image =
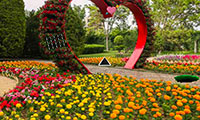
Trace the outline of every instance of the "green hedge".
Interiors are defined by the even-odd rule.
[[[105,47],[103,46],[105,45],[93,44],[86,44],[84,49],[83,54],[87,54],[96,53],[102,53],[103,52]]]

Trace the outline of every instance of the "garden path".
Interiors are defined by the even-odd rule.
[[[7,92],[15,87],[17,83],[17,81],[3,76],[0,76],[0,96],[1,96],[6,92]]]

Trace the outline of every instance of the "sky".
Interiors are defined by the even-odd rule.
[[[44,5],[44,1],[48,1],[46,0],[24,0],[25,5],[25,9],[30,11],[33,10],[37,10],[38,8],[43,6]],[[91,3],[90,0],[72,0],[72,3],[71,4],[79,5],[83,5]]]

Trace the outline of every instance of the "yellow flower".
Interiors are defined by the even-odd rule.
[[[72,107],[72,105],[71,104],[68,104],[67,103],[66,108],[71,109]]]
[[[19,103],[17,103],[16,106],[18,108],[22,107],[23,106]]]
[[[2,110],[0,113],[0,116],[3,116],[4,114],[4,112]]]
[[[37,119],[32,117],[30,120],[35,120]]]
[[[65,103],[65,99],[63,99],[59,102],[64,103]]]
[[[57,104],[57,108],[58,107],[60,108],[64,106],[60,104]]]
[[[70,113],[67,111],[65,111],[66,116],[68,114]]]
[[[81,115],[81,119],[85,120],[86,119],[88,118],[84,115]]]
[[[95,111],[94,108],[89,108],[89,112],[94,112]]]
[[[45,115],[45,120],[50,120],[51,118],[51,116],[49,115]]]
[[[60,109],[60,113],[62,114],[66,112],[65,111],[64,109]]]
[[[42,110],[42,112],[46,110],[46,108],[45,107],[41,107],[40,110],[41,112]]]
[[[71,117],[69,116],[66,117],[67,120],[71,120]]]
[[[28,100],[29,105],[32,101],[30,100]]]
[[[95,113],[91,112],[90,111],[89,116],[93,117],[91,116],[94,116],[94,114]]]
[[[15,115],[15,118],[19,118],[20,117],[17,113],[17,115]]]
[[[73,120],[78,120],[78,118],[76,117],[74,117]]]
[[[36,113],[33,114],[34,117],[38,117],[38,114]]]
[[[105,107],[106,106],[108,106],[112,103],[108,102],[104,102]]]

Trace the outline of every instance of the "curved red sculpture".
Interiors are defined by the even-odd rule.
[[[40,20],[41,18],[43,22],[39,25],[41,25],[40,30],[41,32],[40,37],[42,41],[40,45],[44,50],[48,54],[57,54],[57,60],[56,62],[58,66],[63,67],[67,67],[67,70],[71,71],[75,71],[77,73],[86,73],[90,74],[91,73],[78,58],[74,53],[71,48],[68,42],[67,43],[67,38],[65,34],[65,28],[64,30],[65,22],[64,17],[68,7],[72,0],[65,0],[51,1],[51,0],[46,2],[45,6],[42,8],[44,9],[40,15]],[[140,0],[134,0],[130,1],[122,0],[91,0],[99,9],[105,18],[113,17],[111,16],[114,14],[110,14],[108,10],[108,7],[112,7],[114,6],[110,6],[106,3],[114,1],[118,5],[123,5],[129,8],[132,12],[136,20],[138,27],[138,37],[136,45],[134,50],[131,56],[124,67],[125,68],[129,69],[133,69],[135,65],[140,57],[145,47],[146,41],[147,41],[148,29],[147,22],[149,19],[147,15],[145,17],[144,12],[145,11],[141,9],[143,4],[145,4]],[[65,37],[64,38],[60,37],[56,37],[60,35]],[[62,41],[63,40],[64,40],[63,45],[61,45]],[[152,30],[151,26],[149,29]],[[60,42],[60,48],[59,46],[58,48],[59,44]],[[151,24],[151,20],[149,23]],[[69,59],[68,61],[66,60]]]

